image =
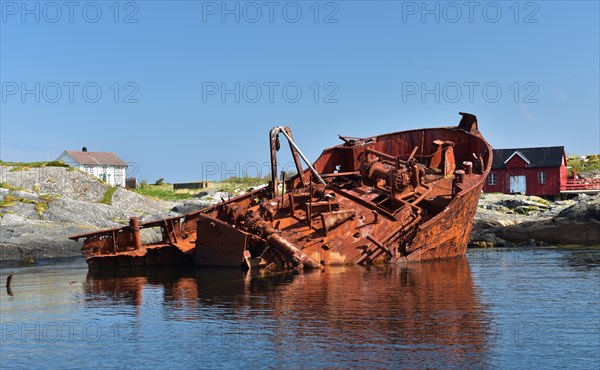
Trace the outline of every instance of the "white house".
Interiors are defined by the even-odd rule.
[[[82,147],[82,151],[75,151],[67,150],[60,155],[57,160],[62,161],[70,166],[78,168],[82,171],[101,179],[112,186],[118,186],[125,187],[127,164],[114,153],[108,152],[88,152],[86,147]]]

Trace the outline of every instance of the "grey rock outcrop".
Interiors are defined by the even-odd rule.
[[[471,245],[483,247],[503,246],[556,244],[596,245],[600,244],[600,194],[593,197],[583,195],[573,200],[552,202],[536,197],[532,197],[497,194],[483,194],[480,200],[478,212],[475,217],[474,225],[471,235]]]
[[[173,214],[170,210],[177,203],[154,200],[133,192],[118,187],[112,197],[112,205],[100,203],[110,186],[80,171],[62,167],[47,167],[15,170],[7,166],[0,166],[0,203],[0,260],[34,260],[40,258],[80,256],[81,243],[69,240],[68,236],[92,231],[100,229],[121,227],[128,223],[129,218],[136,216],[145,221],[167,217]],[[144,236],[152,240],[157,236],[149,234]]]
[[[69,223],[45,221],[28,219],[15,214],[6,214],[1,218],[0,231],[0,261],[12,260],[30,262],[43,258],[72,257],[81,255],[80,244],[70,240],[66,236],[92,231],[95,229],[77,226]]]

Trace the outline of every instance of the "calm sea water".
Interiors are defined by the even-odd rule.
[[[546,249],[542,250],[470,250],[467,258],[405,267],[395,266],[329,268],[325,272],[300,274],[246,275],[236,270],[143,271],[110,276],[89,274],[83,259],[25,268],[0,269],[2,281],[13,272],[12,297],[3,288],[0,297],[0,368],[249,368],[343,368],[347,367],[416,368],[600,368],[600,249]]]

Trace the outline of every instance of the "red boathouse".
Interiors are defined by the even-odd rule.
[[[563,145],[554,147],[527,148],[505,149],[493,149],[493,164],[484,187],[484,192],[497,192],[509,194],[523,194],[550,197],[559,197],[562,189],[566,187],[568,173],[566,156]]]

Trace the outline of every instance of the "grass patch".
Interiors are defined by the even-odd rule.
[[[538,207],[534,206],[520,206],[515,209],[516,212],[522,214],[527,215],[533,212],[539,212],[540,210]]]
[[[130,189],[133,191],[144,196],[159,200],[175,201],[179,201],[191,199],[198,193],[207,189],[190,190],[186,191],[182,190],[174,191],[172,184],[163,182],[159,185],[155,184],[149,184],[145,181],[142,181],[137,189]],[[245,193],[248,189],[263,185],[269,182],[269,178],[267,177],[260,178],[252,177],[230,177],[210,189],[233,193],[237,190]]]
[[[184,193],[178,193],[174,191],[171,184],[164,183],[160,185],[156,185],[142,184],[136,189],[130,189],[137,193],[144,196],[160,200],[177,201],[181,200],[185,200],[193,198],[194,194]]]
[[[12,167],[9,172],[16,172],[29,170],[32,168],[24,166],[23,167],[19,166],[20,167]]]
[[[110,205],[112,205],[112,201],[114,193],[115,193],[117,189],[116,185],[115,187],[109,186],[106,190],[102,198],[99,202],[100,203]]]
[[[49,207],[49,203],[53,201],[54,200],[59,198],[60,197],[55,195],[49,194],[43,194],[39,195],[39,201],[35,202],[35,209],[40,216],[41,216],[47,211]]]
[[[252,186],[256,186],[264,184],[269,182],[270,180],[270,176],[260,177],[236,177],[234,176],[222,181],[222,183],[227,184],[232,184]]]
[[[127,225],[129,224],[129,220],[122,219],[118,218],[111,218],[111,221],[114,222],[118,223],[122,225]]]
[[[233,193],[237,190],[242,190],[240,191],[245,192],[252,188],[266,184],[270,181],[270,177],[266,176],[261,178],[257,177],[236,177],[235,176],[224,180],[218,188],[222,191]]]
[[[42,194],[40,195],[39,196],[40,200],[41,200],[48,203],[55,200],[59,198],[61,196],[49,194]]]
[[[16,205],[16,203],[21,199],[12,195],[8,195],[1,201],[0,202],[0,208],[9,207]]]
[[[34,265],[36,264],[36,260],[35,256],[31,255],[24,255],[26,256],[22,256],[20,262],[21,264],[30,265]]]
[[[7,162],[0,160],[0,165],[5,166],[24,167],[28,168],[51,167],[70,167],[69,165],[61,161],[57,161],[33,162]]]
[[[5,162],[0,160],[0,165],[5,166],[12,166],[9,172],[13,172],[24,171],[29,170],[33,168],[52,167],[61,167],[70,168],[70,166],[61,161],[57,161],[35,162]]]
[[[547,200],[542,198],[537,198],[539,199],[532,200],[535,202],[549,207],[551,205],[550,201]]]
[[[9,194],[1,201],[0,202],[0,208],[7,207],[11,207],[17,204],[17,202],[21,203],[25,203],[34,204],[37,202],[26,198],[18,197]]]
[[[40,216],[41,216],[47,211],[49,207],[48,203],[41,201],[42,202],[37,202],[35,205],[35,209]]]
[[[0,188],[2,188],[15,191],[20,191],[25,189],[15,187],[11,185],[6,182],[2,182],[1,184],[0,182]]]

